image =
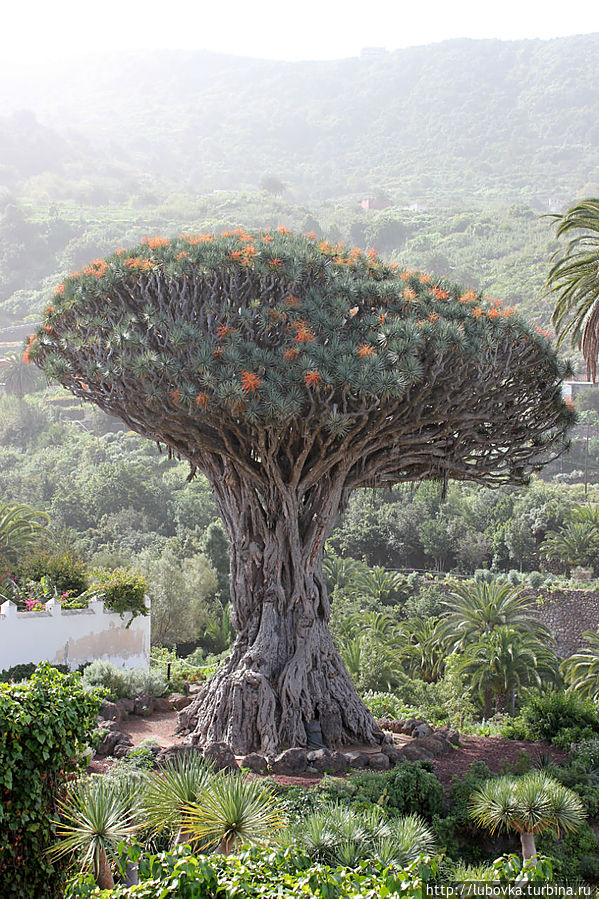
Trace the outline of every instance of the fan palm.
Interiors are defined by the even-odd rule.
[[[259,781],[246,781],[240,774],[215,776],[194,802],[186,805],[183,811],[183,826],[191,841],[202,850],[210,848],[227,855],[243,844],[261,844],[271,841],[285,822],[273,791]]]
[[[442,604],[450,610],[440,624],[440,633],[450,649],[462,649],[468,644],[489,634],[498,627],[507,626],[533,635],[539,639],[551,643],[552,639],[549,631],[534,614],[533,602],[518,589],[506,583],[493,580],[487,583],[470,581],[457,585]]]
[[[145,822],[154,833],[167,829],[175,833],[175,843],[182,842],[184,837],[183,818],[183,810],[196,801],[209,784],[212,774],[211,770],[201,758],[195,755],[188,754],[165,765],[161,770],[148,772],[141,800],[142,815]]]
[[[561,216],[555,216],[557,223],[556,237],[569,236],[570,240],[564,249],[558,250],[552,258],[553,263],[546,280],[546,292],[557,295],[552,320],[560,344],[569,338],[572,346],[581,350],[587,366],[587,376],[595,382],[599,348],[599,199],[590,198],[575,204]]]
[[[599,699],[599,632],[585,631],[583,635],[589,645],[562,662],[561,669],[568,687],[568,692],[574,693],[578,697],[582,699],[589,699],[596,703]]]
[[[564,833],[576,831],[582,825],[585,815],[583,804],[575,793],[544,773],[536,771],[519,778],[509,776],[487,781],[471,795],[470,812],[477,825],[488,829],[492,835],[504,831],[514,831],[520,835],[523,860],[525,864],[536,856],[535,835],[550,831],[556,838]]]
[[[472,643],[467,645],[457,670],[470,676],[471,687],[483,698],[485,719],[491,716],[491,697],[495,696],[496,712],[505,711],[511,695],[511,711],[514,712],[515,692],[526,686],[541,686],[543,681],[555,680],[557,673],[557,658],[550,648],[530,633],[518,631],[511,627],[501,626]]]
[[[79,860],[82,870],[92,870],[97,884],[102,890],[114,887],[111,865],[116,859],[119,844],[132,837],[138,827],[138,804],[137,800],[138,786],[137,780],[125,778],[117,779],[93,776],[72,782],[64,799],[59,802],[60,819],[56,822],[59,839],[49,852],[57,857],[71,856]]]

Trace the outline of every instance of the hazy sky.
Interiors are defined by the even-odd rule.
[[[28,63],[112,50],[145,48],[206,49],[219,52],[279,59],[330,59],[357,55],[363,46],[384,46],[388,49],[429,43],[457,37],[516,39],[523,38],[546,38],[599,31],[599,0],[577,0],[569,3],[537,0],[454,0],[370,0],[335,2],[328,0],[169,0],[104,0],[15,0],[4,5],[0,26],[0,57],[5,61],[21,60]]]

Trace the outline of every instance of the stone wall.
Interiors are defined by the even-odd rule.
[[[537,604],[536,613],[541,621],[552,631],[557,641],[557,652],[559,656],[565,658],[582,648],[585,644],[583,631],[596,631],[599,626],[599,592],[582,590],[561,590],[557,591],[541,590],[528,594],[535,597]]]
[[[131,617],[127,612],[122,618],[118,613],[106,611],[102,600],[90,601],[89,608],[66,610],[54,599],[45,604],[45,611],[19,612],[16,605],[9,600],[0,605],[0,669],[7,669],[18,664],[36,663],[46,660],[55,664],[66,664],[72,670],[87,662],[102,658],[121,668],[148,668],[150,655],[150,616],[138,616],[127,626]],[[149,599],[145,602],[149,609]]]

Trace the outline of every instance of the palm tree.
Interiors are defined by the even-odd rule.
[[[31,392],[43,382],[39,369],[22,361],[21,357],[15,353],[11,353],[4,356],[5,364],[1,371],[2,383],[7,394],[11,395],[17,398],[20,407],[22,408],[23,398],[27,393]]]
[[[19,555],[38,546],[46,536],[49,517],[46,513],[36,511],[24,504],[10,502],[0,504],[0,554],[10,561],[16,561]]]
[[[402,640],[399,657],[409,673],[418,676],[428,683],[436,682],[443,673],[446,655],[441,636],[439,619],[428,617],[414,617],[402,623],[399,630]]]
[[[558,561],[564,565],[568,570],[574,565],[589,565],[595,568],[599,549],[599,527],[590,519],[579,518],[568,522],[559,532],[548,532],[541,548],[541,552],[546,558]]]
[[[498,627],[507,626],[531,634],[550,645],[553,641],[550,632],[534,615],[533,601],[508,583],[493,580],[487,583],[470,581],[457,585],[443,603],[450,611],[440,624],[440,633],[451,650],[462,649],[469,643],[477,640],[489,634]]]
[[[331,595],[336,587],[349,594],[355,593],[355,578],[363,566],[355,560],[350,558],[341,558],[329,549],[323,561],[322,567],[326,582],[328,591]]]
[[[192,842],[201,850],[210,848],[227,855],[243,844],[263,844],[272,840],[285,823],[272,790],[259,781],[246,781],[241,774],[215,776],[194,802],[187,805],[183,810],[184,828]]]
[[[374,601],[378,605],[390,605],[400,596],[403,586],[402,576],[396,572],[388,571],[380,566],[374,566],[373,568],[359,571],[355,578],[355,592]]]
[[[188,754],[167,764],[160,770],[148,772],[141,800],[141,808],[144,821],[154,833],[170,829],[175,835],[174,842],[179,843],[184,840],[185,832],[183,825],[183,810],[196,801],[207,787],[213,774],[211,770],[198,755]]]
[[[599,632],[584,631],[583,635],[589,645],[565,660],[562,664],[561,669],[568,687],[568,691],[583,699],[589,699],[595,702],[599,701]]]
[[[558,839],[563,833],[577,831],[585,818],[583,803],[575,793],[544,773],[536,771],[519,778],[510,776],[487,780],[470,798],[470,812],[477,825],[488,829],[493,835],[502,831],[514,831],[520,835],[524,865],[536,857],[535,835],[549,831]]]
[[[110,889],[114,887],[112,864],[116,861],[119,844],[131,838],[138,828],[138,810],[137,798],[139,783],[130,777],[117,779],[104,776],[92,776],[79,779],[69,784],[66,796],[59,803],[60,819],[56,822],[59,839],[49,852],[57,857],[69,856],[78,859],[82,870],[91,869],[99,889]]]
[[[599,199],[585,199],[572,207],[561,216],[554,216],[557,222],[557,238],[568,235],[570,239],[564,250],[558,250],[552,258],[553,263],[546,280],[546,292],[557,295],[552,320],[560,344],[569,338],[572,346],[582,351],[587,367],[587,377],[595,382],[599,341]]]
[[[458,669],[462,673],[469,675],[471,686],[483,699],[485,719],[491,716],[491,700],[495,696],[495,712],[504,712],[510,702],[512,714],[515,709],[515,695],[522,687],[535,686],[540,687],[544,681],[556,679],[558,662],[555,653],[531,633],[519,631],[511,627],[501,626],[486,634],[477,641],[467,645]]]

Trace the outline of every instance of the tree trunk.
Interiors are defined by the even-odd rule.
[[[484,692],[484,703],[483,716],[485,720],[489,720],[492,716],[492,698],[493,696],[491,688],[487,688]]]
[[[109,862],[104,849],[100,845],[98,852],[97,860],[96,861],[97,869],[95,877],[97,885],[100,889],[112,889],[115,885]]]
[[[520,834],[521,840],[523,862],[525,865],[537,856],[534,833],[524,831]]]
[[[237,636],[231,655],[179,718],[181,731],[192,733],[193,742],[225,741],[239,753],[259,751],[272,755],[285,746],[306,746],[306,724],[319,721],[325,745],[332,747],[353,743],[374,744],[382,741],[382,733],[358,696],[346,668],[333,643],[328,625],[330,608],[321,568],[325,541],[332,530],[341,501],[341,488],[318,486],[309,497],[297,497],[297,492],[280,484],[267,496],[255,494],[241,478],[229,470],[220,479],[210,478],[231,542],[231,590],[232,620]]]

